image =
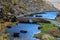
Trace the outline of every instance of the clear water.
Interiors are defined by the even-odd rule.
[[[54,19],[55,19],[58,13],[59,12],[54,12],[56,11],[52,12],[45,12],[45,14],[41,14],[42,18]]]
[[[57,40],[60,40],[60,38],[57,38]]]
[[[19,23],[18,25],[11,27],[13,28],[7,29],[7,31],[8,33],[13,34],[14,32],[18,32],[19,33],[19,37],[22,38],[28,38],[30,40],[38,40],[40,39],[33,38],[34,34],[36,34],[42,31],[40,30],[38,30],[39,25],[37,24],[33,24],[23,23]],[[46,18],[51,19],[55,19],[58,13],[59,12],[54,11],[52,12],[45,12],[45,14],[36,14],[30,17],[35,18],[37,16],[43,16],[40,18]],[[20,30],[26,30],[28,32],[26,34],[22,33],[20,33]],[[29,22],[33,22],[31,18],[29,21]],[[12,40],[14,38],[12,35]],[[60,40],[59,38],[58,40]],[[29,16],[28,15],[28,17],[29,17]]]
[[[41,14],[35,14],[31,16],[27,16],[29,17],[36,18],[36,17],[43,18],[51,19],[55,19],[57,17],[58,13],[58,11],[51,11],[49,12],[44,12]]]
[[[20,38],[28,38],[30,40],[38,40],[40,39],[33,38],[34,34],[36,34],[40,32],[40,30],[38,30],[38,26],[40,25],[36,24],[29,24],[23,23],[19,23],[19,24],[9,29],[7,29],[7,32],[11,34],[14,34],[12,33],[17,32],[20,33],[20,34],[19,33]],[[21,30],[26,30],[28,32],[26,34],[22,33],[21,34],[20,31]]]

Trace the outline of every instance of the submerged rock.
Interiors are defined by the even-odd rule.
[[[39,26],[38,29],[40,30],[42,27]]]
[[[11,26],[7,26],[7,28],[13,28]]]
[[[15,37],[19,37],[19,33],[14,33],[13,36]]]
[[[24,30],[20,30],[21,33],[26,33],[28,32]]]

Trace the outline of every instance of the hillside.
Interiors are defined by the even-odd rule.
[[[13,10],[14,12],[11,13],[10,11],[11,15],[13,13],[16,15],[22,16],[34,13],[39,13],[45,11],[49,11],[56,10],[56,9],[50,2],[42,0],[8,0],[10,1],[6,0],[1,0],[1,1],[0,5],[4,7],[5,8],[5,12],[8,13],[9,13],[9,10]]]

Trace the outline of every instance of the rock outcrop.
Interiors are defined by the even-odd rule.
[[[16,16],[17,15],[22,16],[35,13],[39,13],[45,11],[49,11],[56,10],[56,8],[54,8],[54,6],[49,2],[42,0],[8,0],[10,1],[6,0],[2,0],[1,3],[1,4],[7,6],[5,5],[9,5],[7,7],[9,7],[13,9]],[[8,10],[9,10],[10,9],[8,9]],[[7,9],[7,8],[6,8],[6,9]]]

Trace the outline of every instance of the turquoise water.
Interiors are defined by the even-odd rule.
[[[30,40],[38,40],[40,39],[33,38],[34,34],[36,34],[40,32],[40,30],[38,30],[38,26],[40,25],[36,24],[31,24],[23,23],[19,23],[19,24],[9,29],[7,29],[7,32],[11,34],[14,34],[12,33],[17,32],[21,34],[19,34],[20,39],[21,38],[28,38]],[[21,30],[26,30],[28,32],[24,34],[24,33],[20,33],[20,31]]]

